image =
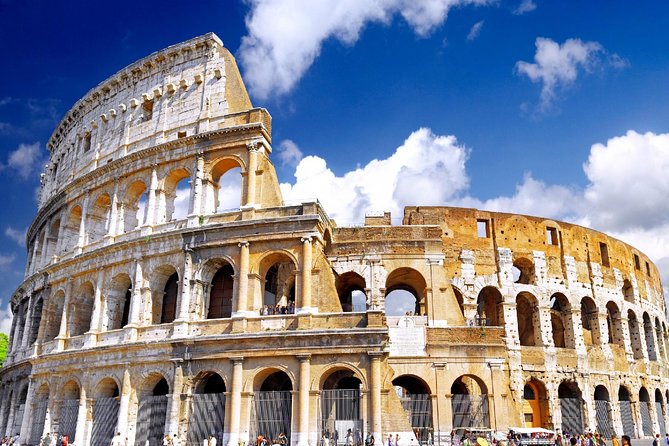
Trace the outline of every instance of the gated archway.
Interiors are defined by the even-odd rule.
[[[62,402],[60,411],[59,432],[68,436],[70,442],[75,442],[76,428],[78,418],[80,391],[79,385],[74,381],[69,381],[63,386],[62,393]]]
[[[97,385],[94,393],[94,397],[92,419],[92,424],[91,445],[106,445],[111,443],[117,423],[120,402],[119,393],[119,389],[115,381],[110,378],[105,378]]]
[[[420,379],[413,376],[403,375],[392,381],[404,409],[409,418],[413,430],[420,444],[426,444],[433,426],[432,413],[432,401],[430,391],[426,383]]]
[[[284,371],[275,371],[265,377],[260,383],[256,383],[254,394],[254,402],[253,406],[254,414],[252,417],[254,424],[252,428],[255,437],[261,435],[266,438],[271,439],[276,439],[282,431],[288,439],[288,444],[290,444],[292,413],[292,395],[293,385],[289,376]]]
[[[321,435],[325,434],[326,438],[330,439],[331,446],[338,444],[344,444],[346,440],[346,434],[350,428],[353,433],[357,430],[363,431],[363,424],[361,408],[361,391],[362,383],[351,370],[341,369],[331,373],[323,383],[321,394],[320,417]]]
[[[560,401],[560,405],[562,417],[562,430],[563,434],[579,434],[583,432],[583,407],[581,395],[581,391],[577,383],[573,382],[562,382],[558,388],[558,396]]]
[[[484,384],[479,378],[472,375],[463,375],[456,379],[451,386],[453,423],[453,428],[466,427],[490,427],[489,408],[487,390]]]
[[[659,427],[661,433],[666,433],[665,421],[664,416],[664,401],[662,396],[662,392],[658,389],[656,389],[655,394],[655,402],[656,414]]]
[[[598,385],[595,389],[594,394],[596,417],[597,431],[605,437],[609,439],[614,432],[612,420],[610,398],[608,390],[604,385]]]
[[[165,422],[166,420],[169,386],[165,378],[159,375],[149,377],[148,381],[140,395],[137,417],[135,446],[161,446],[165,432]]]
[[[207,373],[198,380],[191,398],[187,440],[188,446],[199,446],[203,444],[203,440],[207,439],[209,435],[215,435],[218,444],[222,444],[223,438],[225,411],[225,393],[226,389],[225,384],[221,376],[215,373]]]
[[[650,407],[651,403],[649,394],[645,387],[641,387],[639,393],[639,408],[640,410],[643,435],[646,436],[653,436],[653,426]]]

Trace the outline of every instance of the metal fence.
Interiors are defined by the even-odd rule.
[[[118,397],[110,397],[108,398],[99,398],[95,400],[93,404],[92,422],[91,445],[109,445],[114,435],[118,419],[118,415],[120,403]]]
[[[334,389],[321,391],[320,417],[321,435],[324,434],[331,440],[331,444],[345,444],[346,440],[346,435],[349,429],[354,433],[358,431],[363,432],[363,423],[360,410],[361,400],[361,394],[359,390],[355,389]]]
[[[612,424],[611,407],[609,402],[604,400],[595,400],[597,431],[605,437],[610,439],[613,433],[614,433]]]
[[[490,427],[488,401],[487,395],[473,396],[462,394],[453,394],[452,399],[453,427]]]
[[[41,400],[35,402],[33,406],[33,424],[32,424],[29,436],[29,444],[39,444],[44,430],[45,421],[48,405],[48,400]]]
[[[139,403],[135,443],[136,446],[144,446],[148,443],[149,446],[161,446],[165,433],[165,425],[168,399],[166,395],[161,395],[157,396],[147,396],[142,398]]]
[[[426,444],[428,440],[430,432],[433,426],[432,419],[432,400],[430,394],[411,394],[400,398],[403,408],[409,415],[410,422],[420,444]]]
[[[581,433],[584,431],[582,413],[582,404],[580,398],[560,398],[560,403],[562,418],[562,432],[572,434],[577,433]]]
[[[253,409],[254,409],[252,430],[256,438],[259,434],[266,438],[275,439],[282,431],[288,438],[288,443],[290,444],[292,408],[292,391],[258,391],[254,393],[254,400]]]
[[[623,433],[628,436],[633,437],[635,436],[635,425],[632,413],[631,402],[629,401],[619,401],[621,417],[622,421],[623,429]]]
[[[219,394],[193,394],[190,401],[190,412],[188,424],[187,442],[187,446],[201,446],[204,440],[210,435],[216,436],[217,444],[222,444],[223,439],[225,410],[225,395],[221,393]]]
[[[653,436],[653,425],[652,420],[650,414],[650,402],[639,401],[641,417],[643,434],[647,436]]]
[[[68,436],[69,442],[75,442],[76,426],[78,418],[79,401],[75,399],[67,399],[69,400],[64,400],[61,408],[59,426],[59,432]]]

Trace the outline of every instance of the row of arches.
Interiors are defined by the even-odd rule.
[[[30,273],[52,262],[52,258],[101,240],[106,236],[114,237],[134,230],[145,225],[156,225],[185,218],[189,213],[196,215],[209,215],[239,208],[243,199],[244,162],[236,157],[227,157],[212,161],[204,173],[204,178],[198,181],[202,183],[201,202],[199,206],[193,203],[194,195],[193,185],[195,176],[189,169],[182,167],[172,169],[159,178],[155,170],[144,175],[132,176],[121,182],[114,188],[108,188],[74,203],[42,227],[37,236],[30,245],[31,249],[28,265]]]

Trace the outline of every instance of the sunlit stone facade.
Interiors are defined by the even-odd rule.
[[[665,307],[658,270],[642,252],[605,234],[570,224],[541,218],[450,207],[407,207],[401,225],[392,225],[389,214],[370,214],[361,227],[338,227],[318,202],[285,205],[271,161],[271,118],[266,109],[252,107],[232,54],[210,33],[160,51],[121,70],[86,94],[65,116],[49,141],[50,159],[42,180],[39,210],[29,230],[26,276],[10,300],[14,315],[8,359],[1,373],[0,428],[7,435],[21,434],[21,444],[35,444],[47,432],[65,433],[78,445],[107,445],[117,431],[132,444],[160,444],[163,433],[178,435],[184,444],[200,444],[211,433],[227,446],[250,442],[259,434],[275,437],[283,430],[293,445],[317,445],[321,436],[337,434],[342,444],[349,429],[380,438],[399,433],[401,444],[446,443],[454,426],[485,426],[500,430],[523,424],[567,431],[590,429],[639,437],[665,431],[669,393]]]

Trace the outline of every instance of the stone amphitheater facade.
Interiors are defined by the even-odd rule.
[[[68,111],[49,141],[50,161],[43,175],[39,210],[27,234],[28,256],[25,278],[10,300],[14,315],[8,358],[1,372],[0,429],[7,435],[21,434],[21,444],[35,444],[47,432],[66,434],[78,445],[107,445],[117,431],[133,445],[160,444],[163,433],[176,434],[184,444],[200,444],[211,433],[225,446],[249,443],[259,434],[272,437],[285,430],[291,445],[316,445],[324,434],[344,442],[348,428],[377,438],[399,433],[401,444],[447,443],[455,427],[476,426],[499,430],[527,425],[572,432],[589,429],[641,437],[664,431],[669,397],[667,322],[659,274],[654,264],[639,250],[597,231],[550,219],[451,207],[406,207],[401,225],[392,225],[388,213],[370,214],[360,227],[338,227],[318,202],[285,205],[271,161],[271,116],[265,109],[252,107],[233,56],[213,33],[163,49],[127,67],[92,89]],[[409,298],[410,310],[396,316],[397,304]],[[229,192],[235,196],[235,209],[223,209]]]

